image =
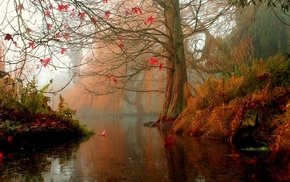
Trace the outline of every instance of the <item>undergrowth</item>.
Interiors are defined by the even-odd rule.
[[[4,74],[0,79],[0,143],[25,142],[27,143],[32,142],[48,142],[59,141],[90,136],[94,133],[87,129],[86,126],[80,124],[78,120],[73,117],[76,112],[68,107],[61,95],[59,99],[58,109],[54,111],[49,105],[50,97],[46,96],[45,93],[49,88],[52,83],[52,81],[41,89],[38,89],[36,82],[34,79],[30,82],[24,85],[20,80],[14,79],[7,74]]]
[[[290,148],[290,129],[289,125],[290,121],[290,56],[277,55],[265,61],[261,59],[252,61],[250,66],[243,65],[237,68],[237,67],[220,78],[212,77],[207,79],[204,84],[195,87],[194,99],[192,104],[176,119],[172,128],[173,133],[184,133],[205,138],[217,138],[226,139],[230,142],[239,145],[248,144],[253,141],[265,144],[275,152],[282,148]]]

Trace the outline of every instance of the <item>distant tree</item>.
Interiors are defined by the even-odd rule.
[[[268,9],[266,5],[259,3],[255,5],[248,6],[242,9],[240,8],[236,9],[236,27],[229,37],[227,37],[231,39],[231,46],[237,43],[250,38],[253,49],[253,54],[254,58],[261,58],[266,59],[278,53],[283,54],[290,52],[290,22],[289,15],[282,12],[277,8],[269,8]]]

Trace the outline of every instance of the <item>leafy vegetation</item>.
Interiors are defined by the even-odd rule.
[[[25,85],[19,80],[15,80],[7,74],[0,79],[0,93],[1,91],[0,100],[0,145],[5,145],[11,143],[19,143],[23,144],[55,142],[90,136],[93,132],[88,130],[85,126],[81,125],[78,120],[73,118],[75,111],[69,108],[62,97],[61,95],[60,97],[57,111],[52,110],[49,104],[50,98],[44,95],[52,82],[52,81],[41,89],[38,89],[35,80]]]
[[[258,144],[265,146],[276,152],[286,149],[290,149],[289,140],[290,142],[290,132],[289,127],[290,117],[290,59],[289,55],[277,55],[265,61],[261,59],[257,60],[253,60],[250,66],[244,65],[238,69],[236,68],[229,74],[227,74],[220,78],[208,78],[205,83],[194,88],[194,98],[191,104],[176,120],[171,130],[175,133],[184,133],[205,138],[221,138],[240,146],[245,147]]]

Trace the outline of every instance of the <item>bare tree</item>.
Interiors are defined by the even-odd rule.
[[[3,28],[1,30],[7,50],[14,53],[14,59],[6,62],[6,64],[13,64],[13,68],[17,71],[19,77],[25,76],[24,68],[28,65],[37,65],[35,69],[44,68],[49,66],[56,69],[67,68],[66,63],[61,57],[70,51],[81,49],[86,53],[82,63],[73,67],[83,65],[81,69],[82,83],[86,90],[96,95],[113,93],[119,90],[126,90],[138,92],[162,92],[165,96],[163,104],[163,108],[158,120],[166,120],[175,119],[187,105],[187,100],[184,96],[184,87],[188,80],[186,50],[191,52],[195,51],[184,47],[184,43],[203,31],[208,31],[221,16],[230,9],[224,1],[222,7],[220,1],[204,0],[181,1],[177,0],[123,1],[119,0],[86,1],[66,0],[60,1],[38,0],[6,2],[6,13],[2,21]],[[164,86],[146,88],[138,86],[138,81],[145,79],[146,75],[139,74],[154,69],[157,76],[150,78],[152,82],[158,80],[158,76],[165,78]],[[14,11],[9,11],[12,5]],[[194,11],[190,15],[189,9]]]

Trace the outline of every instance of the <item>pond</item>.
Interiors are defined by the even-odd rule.
[[[103,181],[179,181],[192,181],[196,182],[219,181],[276,181],[284,179],[290,179],[287,171],[276,165],[270,165],[258,159],[264,155],[268,153],[260,153],[253,155],[246,153],[241,153],[241,151],[223,141],[211,140],[203,140],[185,136],[173,136],[174,141],[174,145],[168,146],[164,146],[164,138],[169,135],[162,132],[156,128],[143,127],[143,123],[152,120],[156,119],[156,116],[133,116],[111,117],[102,117],[92,114],[86,114],[86,116],[80,116],[81,122],[94,130],[97,134],[85,141],[73,141],[64,145],[60,145],[43,149],[22,150],[22,152],[5,154],[6,157],[1,159],[0,163],[1,181],[53,181],[57,182],[62,181],[80,182]],[[101,136],[102,131],[106,131],[106,137]]]

